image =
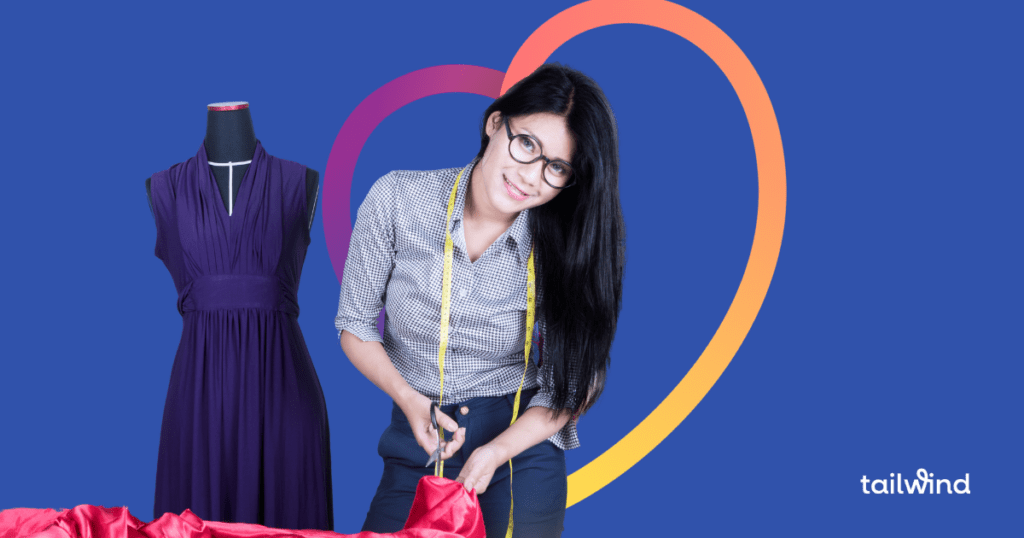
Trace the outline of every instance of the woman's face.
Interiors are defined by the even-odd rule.
[[[489,207],[479,208],[499,213],[513,220],[521,210],[539,206],[553,199],[559,191],[548,184],[542,176],[545,163],[542,159],[527,165],[514,160],[509,151],[509,138],[500,112],[494,112],[487,121],[486,132],[490,137],[490,141],[473,175],[473,185],[475,202]],[[574,144],[564,117],[549,113],[536,113],[531,115],[508,118],[512,135],[529,134],[541,143],[544,156],[551,160],[557,159],[572,162]]]

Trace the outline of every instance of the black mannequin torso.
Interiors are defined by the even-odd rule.
[[[209,161],[215,164],[209,166],[218,185],[225,208],[230,210],[237,196],[241,181],[248,168],[248,164],[225,166],[229,163],[237,163],[249,161],[254,154],[257,142],[254,132],[248,103],[216,103],[208,106],[208,118],[206,135],[204,142]],[[312,224],[318,196],[319,180],[318,172],[306,167],[306,180],[307,206],[309,210],[308,226]],[[152,212],[151,178],[146,178],[146,190]]]

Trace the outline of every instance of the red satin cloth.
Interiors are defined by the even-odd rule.
[[[188,510],[179,515],[168,513],[149,523],[144,523],[132,516],[125,507],[107,508],[83,504],[69,510],[15,508],[0,512],[0,538],[278,538],[338,538],[342,537],[361,538],[389,537],[406,538],[486,538],[481,510],[475,492],[466,492],[462,485],[449,479],[427,476],[419,481],[414,502],[404,529],[391,535],[366,532],[355,534],[342,534],[319,530],[291,530],[271,528],[253,524],[203,521]]]

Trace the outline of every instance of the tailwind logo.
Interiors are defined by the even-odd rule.
[[[865,474],[861,477],[862,490],[864,494],[939,494],[943,493],[970,494],[969,483],[969,473],[965,473],[965,478],[952,481],[948,479],[934,479],[934,473],[930,473],[923,468],[917,470],[917,478],[912,482],[908,479],[903,479],[901,473],[890,473],[890,479],[881,479],[869,480]]]

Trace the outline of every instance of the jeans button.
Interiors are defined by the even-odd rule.
[[[469,408],[466,406],[462,406],[459,411],[463,415],[467,415],[469,412]]]

